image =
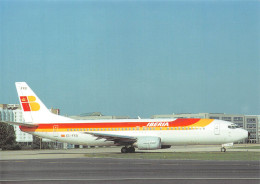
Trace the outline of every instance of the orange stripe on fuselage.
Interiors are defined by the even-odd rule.
[[[190,126],[191,127],[204,127],[208,125],[215,120],[213,119],[200,119],[198,122]]]
[[[58,126],[59,132],[62,128],[63,130],[68,129],[76,129],[97,128],[95,129],[102,128],[127,128],[144,127],[148,127],[148,123],[154,122],[152,120],[149,122],[112,122],[92,123],[65,123],[39,124],[38,127],[30,127],[20,126],[20,129],[25,132],[45,132],[43,131],[49,132],[53,131],[53,125]],[[163,121],[156,121],[159,122],[163,122],[162,124],[166,123],[166,124],[170,126],[157,126],[158,124],[154,126],[149,126],[149,128],[152,127],[204,127],[211,123],[214,120],[210,119],[188,119],[182,118],[184,119],[177,119],[173,121]]]

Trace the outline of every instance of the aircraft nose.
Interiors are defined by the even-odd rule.
[[[248,131],[244,130],[243,130],[242,134],[241,134],[243,139],[247,139],[249,137],[250,133]]]

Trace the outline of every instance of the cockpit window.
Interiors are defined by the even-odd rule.
[[[227,128],[234,129],[238,128],[238,126],[234,124],[232,124],[228,126],[229,127]]]

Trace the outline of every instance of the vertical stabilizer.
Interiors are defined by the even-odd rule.
[[[72,119],[68,118],[51,113],[42,102],[31,89],[27,84],[26,82],[17,82],[15,83],[18,94],[18,95],[23,112],[25,122],[36,123],[49,123],[62,122],[67,121]]]

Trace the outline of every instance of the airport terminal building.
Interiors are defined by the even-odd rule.
[[[250,132],[250,138],[249,143],[259,143],[260,141],[259,125],[260,121],[260,116],[258,115],[247,115],[235,114],[215,113],[199,113],[195,114],[189,113],[183,113],[179,114],[175,114],[157,115],[153,115],[152,118],[191,118],[210,119],[218,119],[235,123],[236,124],[240,127]]]

